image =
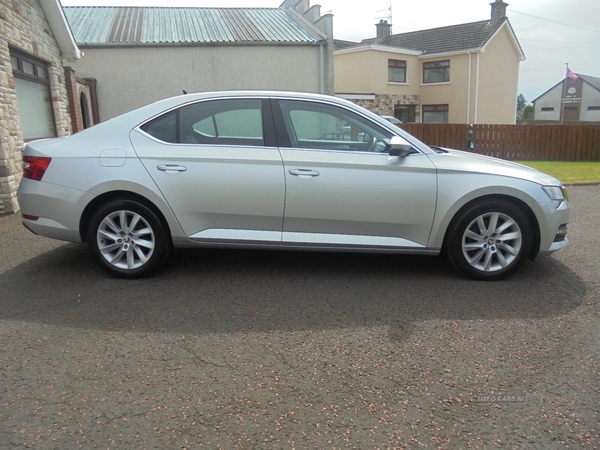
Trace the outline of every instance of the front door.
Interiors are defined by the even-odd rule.
[[[328,243],[345,247],[394,248],[424,248],[427,244],[435,211],[437,192],[436,169],[427,156],[420,153],[401,158],[389,156],[387,152],[392,133],[352,111],[337,106],[311,101],[279,100],[280,110],[290,138],[290,147],[280,148],[283,160],[286,180],[286,203],[283,228],[283,243],[309,244]]]

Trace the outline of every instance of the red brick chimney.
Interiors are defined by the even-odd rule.
[[[492,24],[498,23],[506,18],[506,9],[508,5],[501,0],[495,0],[494,3],[491,3],[491,20]]]

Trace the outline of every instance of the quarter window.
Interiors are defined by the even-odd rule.
[[[12,70],[15,82],[15,89],[22,131],[24,140],[52,137],[57,136],[53,111],[47,63],[19,51],[11,49],[10,51]]]
[[[388,59],[388,81],[393,82],[406,83],[406,70],[407,66],[406,61],[398,60]]]
[[[433,83],[450,82],[450,60],[445,60],[443,61],[427,62],[423,63],[423,83]]]
[[[448,117],[449,105],[423,105],[423,123],[448,123]]]

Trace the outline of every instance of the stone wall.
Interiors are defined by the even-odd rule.
[[[22,51],[48,63],[48,67],[54,115],[58,137],[71,134],[71,122],[69,114],[66,85],[60,50],[54,38],[41,6],[37,0],[0,0],[0,214],[9,214],[18,211],[16,192],[22,173],[21,157],[24,145],[15,91],[15,84],[10,57],[10,48]]]
[[[420,123],[420,97],[417,95],[379,95],[377,94],[368,99],[352,98],[349,100],[379,115],[385,115],[394,116],[394,110],[396,105],[415,105],[416,111],[416,121]]]

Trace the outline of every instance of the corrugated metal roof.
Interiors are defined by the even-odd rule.
[[[136,45],[226,43],[314,43],[322,40],[318,33],[301,21],[289,10],[274,8],[187,8],[141,7],[65,7],[64,11],[78,45]]]

